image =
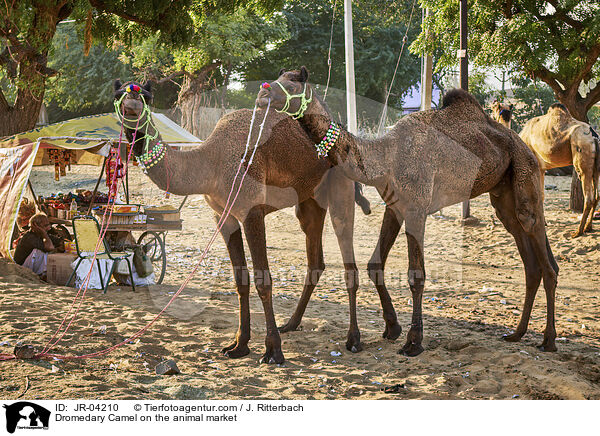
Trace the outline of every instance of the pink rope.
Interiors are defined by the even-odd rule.
[[[92,353],[76,356],[70,356],[48,353],[51,348],[47,349],[45,348],[43,352],[36,355],[35,358],[52,358],[64,360],[69,360],[99,357],[107,354],[139,337],[149,329],[180,294],[195,274],[208,253],[217,236],[221,230],[230,214],[242,188],[243,182],[249,170],[260,141],[263,129],[270,107],[270,99],[266,110],[253,151],[246,168],[240,180],[237,190],[230,205],[231,195],[235,189],[236,182],[248,152],[248,147],[252,132],[256,107],[255,106],[250,126],[246,147],[246,151],[239,165],[231,187],[223,213],[218,221],[217,226],[210,240],[204,250],[199,261],[163,309],[145,326],[136,333],[123,341],[108,348]],[[61,338],[52,345],[53,347],[62,338],[70,326],[77,312],[74,316]],[[131,150],[127,162],[127,167],[131,154]],[[80,300],[82,301],[85,295],[85,291]],[[89,283],[90,270],[87,278]],[[96,253],[99,246],[99,242],[96,248]],[[11,359],[16,358],[12,354]],[[1,360],[11,360],[9,359],[0,359]],[[112,207],[110,213],[112,215]]]

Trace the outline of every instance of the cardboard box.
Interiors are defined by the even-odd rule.
[[[68,253],[50,253],[47,257],[47,278],[48,282],[58,285],[65,286],[73,270],[71,265],[78,256]]]

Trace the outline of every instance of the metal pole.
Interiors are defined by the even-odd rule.
[[[460,60],[460,87],[468,92],[468,63],[467,40],[467,19],[468,9],[467,0],[460,0],[460,48],[458,52],[458,56]],[[471,216],[470,211],[470,201],[468,200],[463,202],[462,207],[462,218],[465,219]]]
[[[355,135],[358,133],[357,125],[356,106],[355,81],[354,66],[353,32],[352,27],[352,9],[351,0],[344,0],[345,34],[345,51],[346,73],[346,89],[347,111],[347,119],[348,131]]]
[[[421,110],[427,110],[431,109],[432,103],[432,57],[430,54],[426,54],[423,58],[422,69],[421,88]],[[423,16],[425,18],[429,16],[429,9],[425,9]],[[429,38],[429,34],[428,29],[425,29],[426,34],[426,38]]]
[[[88,208],[87,215],[91,214],[92,209],[98,189],[100,183],[104,174],[104,171],[105,167],[108,157],[105,157],[103,162],[101,171],[99,177],[97,181],[90,200],[90,204]]]

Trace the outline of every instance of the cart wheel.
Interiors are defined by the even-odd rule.
[[[164,239],[159,233],[152,231],[146,231],[138,238],[138,244],[142,246],[148,257],[150,258],[154,268],[154,272],[156,280],[156,284],[162,283],[166,270],[166,253]]]

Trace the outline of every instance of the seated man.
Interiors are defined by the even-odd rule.
[[[14,259],[17,264],[22,265],[32,270],[39,275],[43,275],[46,271],[47,257],[47,253],[55,251],[60,241],[56,240],[52,240],[48,233],[52,229],[47,216],[41,212],[31,217],[29,224],[30,229],[22,235],[18,242],[14,255]]]

